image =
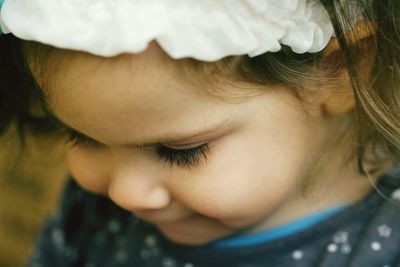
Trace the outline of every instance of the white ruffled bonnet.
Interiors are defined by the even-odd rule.
[[[83,51],[108,58],[123,53],[141,53],[153,39],[174,59],[189,57],[204,61],[214,61],[230,55],[247,55],[254,57],[270,51],[275,52],[280,50],[282,45],[288,45],[295,53],[318,52],[325,48],[333,34],[333,29],[326,11],[318,0],[4,0],[0,15],[0,25],[3,33],[11,33],[22,39],[36,41],[62,48]]]

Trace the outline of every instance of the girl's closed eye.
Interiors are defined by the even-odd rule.
[[[173,167],[175,165],[183,168],[187,167],[188,168],[197,166],[207,161],[207,155],[209,151],[209,147],[207,143],[203,144],[195,147],[183,149],[176,149],[168,147],[164,145],[157,145],[155,150],[158,158],[165,166]]]
[[[176,165],[177,167],[186,168],[194,167],[206,162],[207,160],[207,155],[209,151],[209,145],[205,143],[194,147],[178,149],[169,147],[164,145],[160,144],[153,146],[153,149],[158,161],[162,163],[167,167],[172,167]],[[67,142],[71,144],[72,147],[78,146],[82,146],[87,148],[96,149],[104,147],[104,145],[90,138],[71,130],[67,130]]]

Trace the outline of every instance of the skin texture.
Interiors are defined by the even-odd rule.
[[[267,87],[262,94],[242,98],[238,101],[229,101],[207,94],[199,94],[199,88],[195,89],[181,79],[159,47],[153,43],[147,50],[137,55],[123,55],[109,59],[102,59],[86,54],[59,50],[58,56],[66,60],[54,73],[45,90],[51,99],[50,108],[57,117],[66,124],[103,144],[100,148],[81,145],[70,147],[67,155],[70,172],[82,187],[92,192],[107,195],[119,206],[156,225],[166,237],[177,243],[195,245],[206,243],[240,230],[243,235],[249,235],[325,209],[353,203],[363,197],[370,189],[370,182],[364,177],[360,177],[355,170],[342,162],[342,151],[331,153],[331,141],[339,124],[345,119],[353,101],[348,101],[350,106],[346,108],[327,90],[310,88],[307,104],[302,105],[282,87]],[[166,166],[158,160],[153,147],[138,147],[134,145],[166,136],[170,132],[176,137],[193,135],[210,128],[210,132],[190,138],[181,138],[175,143],[160,143],[174,149],[192,148],[205,143],[209,144],[208,159],[193,167]],[[237,90],[241,85],[225,84],[218,85],[226,92]]]

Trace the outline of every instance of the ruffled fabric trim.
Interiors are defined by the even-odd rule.
[[[204,61],[214,61],[230,55],[247,55],[254,57],[270,51],[275,52],[280,50],[282,45],[290,46],[295,53],[318,52],[325,48],[333,34],[333,29],[328,16],[321,3],[316,0],[5,0],[0,17],[0,24],[3,32],[10,32],[22,39],[33,40],[61,48],[83,51],[105,57],[110,57],[123,53],[138,53],[143,51],[153,39],[174,59],[189,57]]]

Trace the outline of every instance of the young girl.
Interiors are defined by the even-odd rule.
[[[400,2],[376,0],[280,0],[138,1],[5,0],[1,10],[0,23],[4,35],[0,36],[1,66],[0,77],[1,129],[5,130],[11,121],[17,121],[22,136],[28,130],[36,134],[62,133],[70,137],[67,158],[71,178],[66,187],[59,210],[42,231],[36,249],[28,266],[155,266],[159,267],[240,266],[336,266],[390,267],[400,266],[400,175],[394,169],[400,158],[400,93],[398,89],[400,54],[399,20]]]

